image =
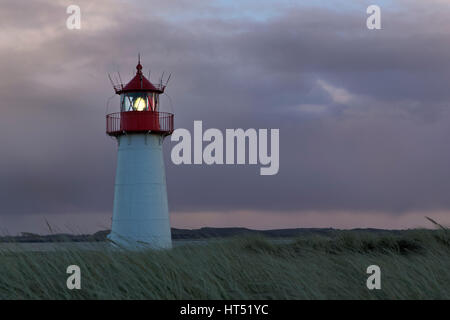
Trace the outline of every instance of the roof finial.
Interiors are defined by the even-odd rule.
[[[140,53],[138,53],[138,65],[136,66],[137,72],[137,74],[142,74],[142,66],[140,62]]]

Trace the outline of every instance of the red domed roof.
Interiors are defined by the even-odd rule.
[[[163,93],[164,91],[164,87],[156,86],[154,85],[143,75],[142,70],[142,66],[139,61],[136,67],[137,71],[136,74],[128,84],[126,84],[123,88],[116,90],[116,93],[119,94],[126,92],[140,92],[145,91],[150,92]]]

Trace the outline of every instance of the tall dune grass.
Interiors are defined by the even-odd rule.
[[[164,251],[127,252],[114,250],[67,250],[43,252],[29,252],[18,250],[0,250],[0,299],[450,299],[450,233],[446,230],[411,230],[398,236],[348,232],[339,232],[331,238],[314,237],[310,236],[280,243],[261,237],[241,237],[225,240],[212,240],[203,245],[187,245]],[[373,263],[381,267],[382,290],[368,290],[366,286],[366,268]],[[75,264],[81,267],[81,290],[69,290],[66,286],[66,267]]]

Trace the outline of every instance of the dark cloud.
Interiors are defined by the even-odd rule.
[[[134,3],[98,1],[93,4],[81,0],[82,30],[72,31],[65,29],[65,3],[57,6],[50,1],[40,1],[18,7],[18,1],[4,1],[0,16],[2,32],[0,47],[0,94],[2,98],[0,125],[0,200],[4,214],[111,212],[116,151],[115,142],[104,134],[104,118],[107,100],[113,93],[106,76],[107,72],[120,71],[124,82],[132,76],[138,50],[142,54],[144,67],[152,69],[152,80],[164,71],[175,74],[167,91],[173,103],[177,126],[191,129],[194,120],[203,120],[204,128],[280,128],[280,173],[275,176],[259,176],[259,166],[175,166],[170,161],[171,141],[165,143],[170,206],[173,211],[238,210],[300,211],[305,210],[353,210],[397,213],[415,210],[450,209],[447,191],[450,187],[449,108],[450,52],[449,9],[445,2],[436,1],[426,8],[417,1],[400,2],[396,9],[382,8],[383,31],[365,30],[365,13],[353,10],[335,10],[324,7],[294,6],[270,18],[252,20],[238,14],[231,19],[224,18],[223,9],[205,2],[178,1],[156,6],[150,2]],[[109,106],[110,111],[117,107],[117,98]],[[169,99],[165,96],[162,100],[169,109]]]

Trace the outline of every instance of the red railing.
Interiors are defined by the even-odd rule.
[[[162,134],[171,134],[173,131],[173,114],[164,112],[144,111],[131,111],[127,112],[121,112],[109,114],[106,117],[106,133],[109,135],[117,135],[134,132],[149,132],[149,131]]]

